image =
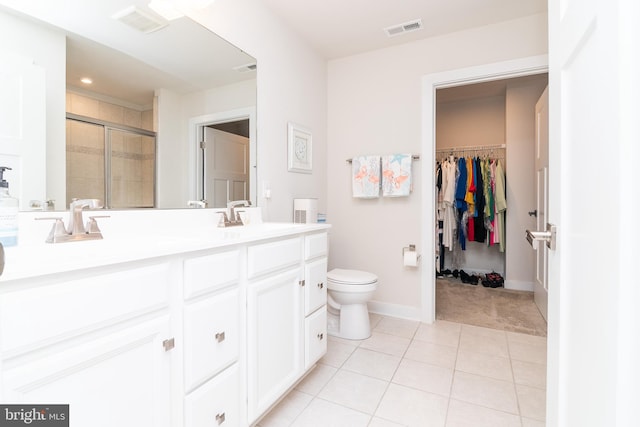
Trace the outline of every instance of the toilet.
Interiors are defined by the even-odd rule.
[[[377,288],[377,276],[371,273],[357,270],[333,269],[327,273],[328,301],[328,334],[336,337],[355,340],[367,339],[371,334],[367,302],[371,299]]]

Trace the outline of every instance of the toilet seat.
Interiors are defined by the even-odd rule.
[[[328,281],[338,285],[348,285],[352,286],[365,285],[369,285],[377,282],[377,276],[371,273],[357,270],[340,269],[336,268],[328,272],[327,275]]]

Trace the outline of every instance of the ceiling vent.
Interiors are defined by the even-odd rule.
[[[166,20],[152,16],[149,14],[142,11],[135,6],[131,6],[113,15],[112,18],[121,22],[135,29],[144,33],[150,33],[158,30],[168,25]]]
[[[392,37],[396,36],[410,32],[422,29],[423,27],[421,19],[410,21],[405,23],[392,26],[384,28],[384,30],[388,37]]]
[[[247,64],[239,66],[233,67],[233,70],[240,72],[246,72],[255,71],[257,68],[257,64],[255,63],[249,63],[251,64]]]

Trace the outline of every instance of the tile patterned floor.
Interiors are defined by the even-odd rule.
[[[546,374],[546,338],[443,321],[427,324],[371,314],[372,337],[359,342],[329,337],[327,354],[310,374],[258,423],[259,427],[395,427],[400,426],[431,427],[543,427],[545,418]]]

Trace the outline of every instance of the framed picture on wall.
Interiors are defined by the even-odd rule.
[[[307,173],[312,173],[312,134],[308,129],[293,123],[288,123],[288,171],[292,172]]]

